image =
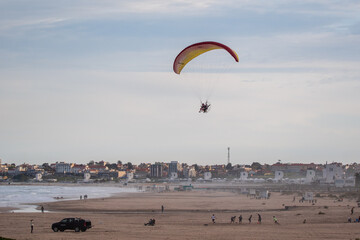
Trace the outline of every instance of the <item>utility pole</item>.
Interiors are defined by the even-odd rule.
[[[226,148],[228,149],[228,165],[230,162],[230,147]]]

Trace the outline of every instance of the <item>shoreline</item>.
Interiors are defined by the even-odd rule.
[[[13,193],[16,197],[13,202],[11,199],[12,198],[4,199],[1,207],[0,205],[0,212],[35,212],[39,211],[41,206],[47,205],[51,203],[57,202],[78,201],[80,196],[88,195],[87,201],[91,199],[99,199],[115,197],[119,195],[125,194],[131,192],[135,192],[139,191],[137,188],[125,186],[125,187],[120,186],[108,185],[98,184],[100,185],[86,185],[70,184],[72,185],[64,184],[52,185],[36,184],[16,184],[10,185],[0,186],[0,188],[5,187],[9,190],[10,197]],[[31,189],[38,186],[47,187],[34,194],[37,194],[38,198],[45,198],[44,201],[38,201],[34,202],[30,200],[32,198],[21,200],[21,194],[19,194],[11,187],[24,187],[29,194],[33,193]],[[86,192],[87,188],[90,190],[87,194],[82,194],[77,195],[76,191],[77,188],[81,189],[83,193]],[[59,191],[61,192],[50,192],[58,187],[64,187],[66,188]],[[101,191],[97,193],[96,189],[100,189]],[[2,189],[5,190],[4,196],[6,196],[6,190]],[[27,188],[28,185],[31,188]]]
[[[121,183],[110,182],[106,183],[95,183],[91,182],[87,183],[83,182],[78,182],[74,183],[70,182],[9,182],[11,183],[5,182],[0,182],[0,186],[45,186],[104,186],[117,187],[115,186],[122,187],[128,187],[126,186],[125,186]]]

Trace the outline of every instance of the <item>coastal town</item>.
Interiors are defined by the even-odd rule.
[[[103,160],[98,162],[90,161],[86,164],[60,162],[50,163],[44,163],[40,165],[23,163],[18,165],[11,163],[2,163],[0,158],[0,182],[85,182],[89,183],[94,182],[111,182],[137,183],[148,182],[182,182],[180,181],[220,182],[274,183],[305,184],[331,184],[337,187],[352,187],[359,186],[360,182],[360,164],[356,163],[351,164],[333,163],[318,164],[312,163],[284,163],[280,160],[273,164],[261,164],[255,161],[251,165],[231,164],[228,160],[228,164],[216,165],[204,165],[180,163],[178,161],[134,164],[130,162],[124,163],[120,161],[112,163]]]
[[[136,164],[120,162],[90,161],[86,164],[59,162],[35,165],[26,163],[18,165],[5,163],[1,164],[2,207],[0,209],[2,216],[0,236],[9,239],[98,239],[100,235],[105,239],[234,239],[234,236],[248,236],[244,239],[296,239],[324,239],[357,239],[360,219],[359,174],[359,164],[325,163],[326,164],[286,163],[279,160],[273,164],[262,164],[255,162],[249,165],[234,164],[210,165],[190,165],[176,161]],[[72,219],[89,223],[90,228],[58,228],[65,219]]]

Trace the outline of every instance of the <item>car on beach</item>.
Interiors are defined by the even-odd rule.
[[[53,223],[52,226],[52,230],[55,232],[61,231],[62,232],[69,229],[70,230],[75,230],[75,232],[79,232],[80,231],[84,232],[88,229],[92,227],[91,222],[90,220],[85,220],[81,218],[64,218],[59,222]]]

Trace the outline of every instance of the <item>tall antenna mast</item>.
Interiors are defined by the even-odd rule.
[[[230,162],[230,147],[226,148],[228,149],[228,165]]]

